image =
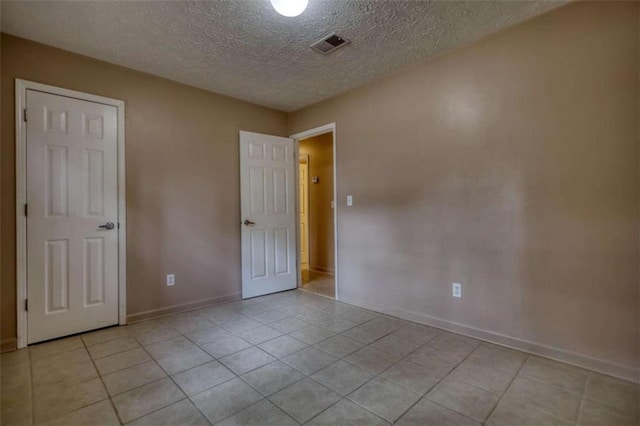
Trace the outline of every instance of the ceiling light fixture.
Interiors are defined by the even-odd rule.
[[[286,17],[295,17],[301,14],[306,8],[308,4],[308,0],[270,0],[271,4],[278,13]]]

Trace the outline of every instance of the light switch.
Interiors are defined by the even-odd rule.
[[[347,206],[352,206],[353,204],[353,200],[352,195],[347,195]]]
[[[462,296],[462,288],[460,283],[453,283],[452,286],[452,293],[453,297],[457,298],[461,298]]]

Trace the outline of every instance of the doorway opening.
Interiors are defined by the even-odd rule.
[[[299,137],[294,136],[298,145],[298,179],[299,269],[300,273],[299,288],[325,297],[336,298],[336,285],[335,202],[335,175],[334,132],[331,128]]]

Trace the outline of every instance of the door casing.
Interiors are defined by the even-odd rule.
[[[338,222],[337,218],[339,202],[337,195],[337,157],[336,142],[337,138],[336,131],[336,123],[334,122],[291,135],[290,138],[294,139],[295,155],[296,164],[299,164],[299,143],[301,139],[306,139],[328,133],[332,133],[333,163],[333,199],[334,207],[333,211],[334,225],[334,272],[335,294],[335,299],[339,301],[339,275],[338,252]],[[298,289],[302,286],[300,246],[300,237],[298,234],[296,240],[297,247]],[[300,197],[298,185],[296,185],[296,216],[299,217],[299,202]],[[296,175],[296,182],[300,177]],[[298,173],[298,167],[296,167],[296,174]]]
[[[125,101],[85,93],[20,79],[15,79],[15,119],[16,141],[16,255],[17,278],[16,282],[17,328],[17,348],[23,348],[27,346],[27,312],[25,304],[27,297],[27,222],[24,209],[25,209],[27,189],[26,124],[24,120],[24,111],[26,107],[26,93],[27,89],[71,98],[113,106],[117,109],[117,137],[118,211],[118,318],[120,326],[126,324],[126,208],[125,185]]]

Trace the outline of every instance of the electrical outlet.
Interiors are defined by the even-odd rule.
[[[462,297],[462,288],[460,283],[453,283],[452,286],[452,293],[453,297],[460,298]]]
[[[347,195],[347,206],[352,206],[353,204],[353,199],[352,195]]]
[[[175,275],[173,274],[167,274],[166,279],[166,286],[174,286],[175,284]]]

